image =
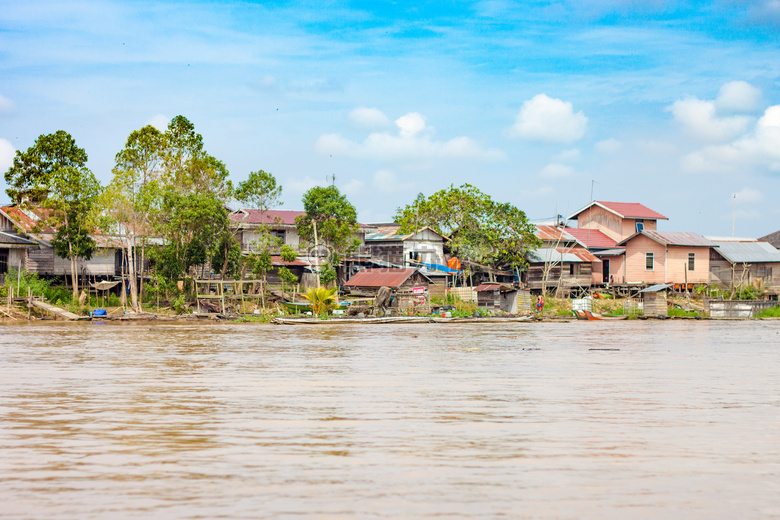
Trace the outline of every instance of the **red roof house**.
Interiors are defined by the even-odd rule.
[[[586,228],[599,230],[616,241],[620,241],[632,235],[638,231],[647,230],[657,230],[657,220],[669,220],[665,216],[639,203],[610,202],[606,201],[594,201],[569,217],[569,219],[577,219],[577,227],[581,229]]]

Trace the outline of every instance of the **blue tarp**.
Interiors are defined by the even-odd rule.
[[[453,274],[457,274],[461,273],[461,271],[453,269],[447,266],[439,264],[431,264],[427,263],[419,262],[419,264],[426,267],[431,270],[443,272]]]

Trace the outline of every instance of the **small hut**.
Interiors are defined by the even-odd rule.
[[[351,277],[344,287],[354,295],[361,295],[375,297],[382,287],[389,287],[393,300],[392,307],[401,311],[405,311],[410,308],[417,307],[422,311],[429,308],[428,291],[431,280],[416,268],[371,268],[361,270]]]
[[[658,284],[647,287],[637,293],[642,295],[643,307],[643,314],[646,316],[668,316],[668,311],[666,293],[666,289],[672,286],[674,284]]]
[[[511,314],[517,314],[521,312],[530,312],[530,292],[519,290],[511,284],[492,282],[485,282],[474,289],[477,294],[477,299],[478,307],[493,312],[501,311]]]

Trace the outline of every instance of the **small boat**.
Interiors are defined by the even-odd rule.
[[[578,320],[586,320],[590,321],[599,320],[611,321],[620,320],[624,320],[628,318],[628,315],[606,316],[586,310],[572,310],[573,314],[575,315]]]

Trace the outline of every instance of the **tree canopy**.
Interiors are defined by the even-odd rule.
[[[336,186],[331,185],[326,187],[316,186],[305,192],[302,200],[305,214],[296,218],[296,224],[299,236],[305,241],[313,244],[315,240],[315,228],[318,242],[327,246],[336,254],[349,254],[361,244],[356,235],[359,230],[359,225],[357,221],[357,213],[354,207],[347,199],[345,195],[341,194]]]
[[[541,244],[534,234],[534,227],[528,220],[524,212],[508,203],[499,203],[470,184],[465,184],[459,187],[450,186],[435,193],[427,198],[420,194],[413,203],[397,210],[395,219],[401,226],[400,233],[411,233],[427,226],[450,239],[450,247],[465,260],[496,266],[505,265],[517,268],[525,265],[528,252]]]

